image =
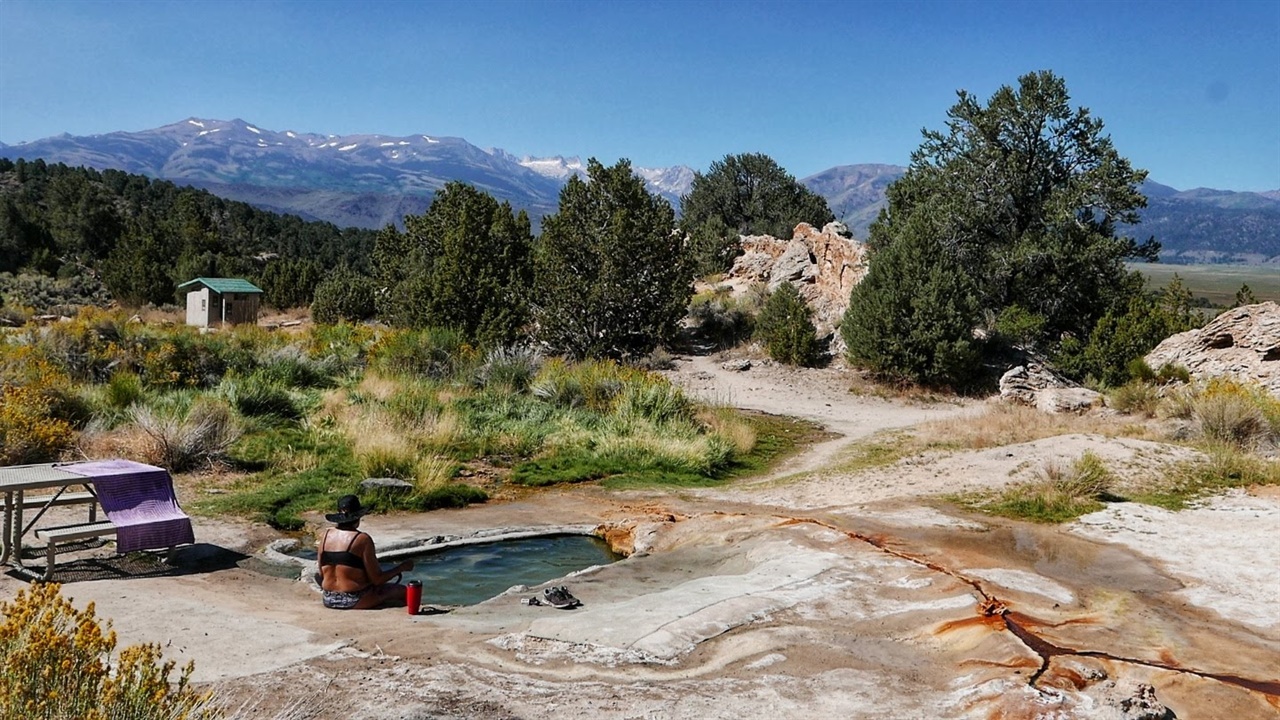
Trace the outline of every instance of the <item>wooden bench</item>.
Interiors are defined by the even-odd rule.
[[[102,537],[114,537],[117,532],[116,526],[108,521],[100,521],[45,528],[35,529],[36,538],[45,540],[47,544],[47,563],[43,578],[46,582],[51,579],[56,562],[57,544]]]
[[[23,510],[42,508],[48,506],[61,506],[83,504],[97,504],[97,497],[93,492],[65,492],[59,495],[24,496],[21,506]],[[4,497],[0,497],[0,511],[7,509],[7,502]],[[94,521],[96,517],[96,506],[90,509],[90,520]]]

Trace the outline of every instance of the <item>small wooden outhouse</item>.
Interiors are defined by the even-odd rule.
[[[246,280],[231,278],[206,278],[202,277],[180,284],[179,288],[193,287],[186,295],[186,323],[193,326],[206,327],[222,324],[256,323],[262,290]]]

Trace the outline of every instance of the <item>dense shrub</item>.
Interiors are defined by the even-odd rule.
[[[373,317],[375,313],[375,285],[372,279],[346,268],[338,268],[316,286],[311,307],[314,320],[318,323],[331,324],[343,321],[350,322],[358,322]]]
[[[695,343],[708,349],[721,350],[736,346],[750,338],[755,329],[755,316],[763,302],[757,302],[758,293],[749,294],[740,299],[733,296],[732,291],[727,287],[697,294],[692,300],[689,307],[689,318],[692,322],[691,334]]]
[[[59,278],[46,275],[28,273],[12,274],[4,271],[0,276],[0,295],[4,300],[3,305],[30,308],[38,314],[51,314],[72,315],[79,306],[106,306],[112,298],[104,286],[89,273],[78,273]]]
[[[211,720],[222,716],[209,695],[200,693],[190,686],[193,662],[182,668],[174,685],[169,682],[175,668],[174,661],[164,661],[159,645],[149,644],[126,647],[112,660],[117,640],[109,622],[103,623],[96,617],[92,603],[85,610],[77,610],[61,595],[59,584],[38,584],[19,590],[13,599],[0,605],[0,718],[104,720]]]
[[[153,408],[136,404],[131,410],[131,417],[135,425],[150,437],[152,444],[150,462],[161,465],[175,472],[190,470],[198,465],[222,460],[240,434],[229,408],[223,403],[210,400],[195,401],[184,413],[180,408]]]
[[[543,363],[543,357],[536,349],[526,346],[508,346],[495,348],[489,352],[484,363],[477,371],[476,376],[477,384],[484,388],[493,389],[511,393],[523,392],[529,388]]]
[[[1108,395],[1108,405],[1114,409],[1127,414],[1140,414],[1149,417],[1155,416],[1160,400],[1160,391],[1151,381],[1133,380],[1113,390]]]
[[[1097,323],[1084,344],[1072,337],[1061,343],[1054,360],[1066,374],[1076,379],[1091,379],[1105,386],[1119,386],[1132,379],[1158,380],[1142,358],[1161,341],[1172,335],[1193,328],[1191,297],[1175,275],[1174,282],[1153,296],[1134,294],[1124,308],[1108,310]],[[1183,377],[1175,368],[1169,368],[1166,375],[1170,380]]]
[[[434,379],[450,378],[474,361],[474,350],[466,344],[460,332],[437,328],[428,328],[420,330],[397,330],[386,333],[370,350],[370,365],[379,371],[394,375],[416,375]]]
[[[1230,391],[1204,392],[1193,404],[1192,417],[1201,433],[1206,438],[1241,447],[1252,447],[1269,436],[1270,428],[1267,419],[1255,400],[1246,393]]]
[[[791,282],[782,283],[768,298],[756,322],[756,334],[764,343],[771,359],[791,365],[804,366],[812,365],[819,359],[820,351],[815,327],[812,321],[812,311]]]
[[[310,357],[321,358],[329,370],[335,374],[353,371],[364,366],[369,348],[375,343],[375,330],[365,325],[341,322],[331,325],[314,325],[307,337],[306,349]]]
[[[134,372],[122,371],[113,374],[104,388],[104,398],[110,407],[118,409],[125,409],[144,398],[144,390],[141,380]]]
[[[148,386],[161,389],[186,388],[207,388],[218,384],[228,369],[248,369],[249,359],[242,354],[234,365],[229,362],[231,355],[226,339],[216,334],[202,334],[184,326],[166,333],[145,351],[141,359],[141,377]]]
[[[51,410],[52,404],[50,398],[37,387],[29,386],[1,385],[0,390],[0,464],[4,465],[54,461],[61,452],[70,446],[74,439],[74,431],[70,421],[54,416]]]
[[[52,364],[37,355],[31,346],[7,349],[0,345],[0,350],[8,350],[0,355],[0,464],[34,463],[54,460],[74,441],[74,429],[88,421],[90,409],[74,390],[65,374]]]

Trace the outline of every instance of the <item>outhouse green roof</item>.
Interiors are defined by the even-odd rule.
[[[179,284],[178,289],[195,284],[202,284],[217,293],[264,293],[261,289],[244,279],[232,278],[209,278],[201,277]]]

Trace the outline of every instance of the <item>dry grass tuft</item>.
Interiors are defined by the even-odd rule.
[[[1136,424],[1131,421],[1096,415],[1050,414],[1025,406],[1006,403],[992,403],[980,414],[922,424],[917,433],[918,441],[926,446],[956,449],[983,449],[1027,442],[1063,435],[1079,433],[1152,440],[1159,439],[1155,431],[1144,424]]]
[[[696,415],[697,420],[707,428],[710,434],[719,436],[725,440],[734,448],[734,452],[741,456],[747,455],[755,448],[758,436],[756,430],[746,418],[732,408],[724,407],[704,407]]]

